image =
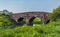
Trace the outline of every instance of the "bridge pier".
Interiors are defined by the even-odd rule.
[[[33,26],[33,23],[28,21],[30,20],[28,19],[26,19],[26,22],[27,26]]]
[[[26,18],[26,23],[28,26],[29,22],[29,19]]]

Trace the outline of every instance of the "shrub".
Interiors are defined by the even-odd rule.
[[[7,27],[11,25],[14,25],[15,23],[15,22],[11,20],[9,16],[4,15],[0,15],[0,27]]]
[[[42,24],[42,20],[38,18],[35,18],[33,21],[34,24]]]
[[[56,21],[58,22],[50,22],[49,24],[37,26],[25,26],[17,27],[13,29],[9,29],[1,31],[0,32],[0,37],[60,37],[60,22],[59,24],[60,21]]]
[[[60,24],[59,26],[49,25],[41,25],[39,26],[32,26],[34,27],[30,26],[25,26],[19,27],[12,29],[5,30],[1,32],[0,33],[1,37],[2,37],[3,34],[3,37],[60,37]]]

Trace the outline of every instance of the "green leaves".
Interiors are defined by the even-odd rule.
[[[38,18],[35,18],[33,21],[34,24],[42,24],[42,20]]]
[[[35,26],[31,27],[33,26],[25,26],[17,27],[13,29],[9,29],[2,31],[0,31],[0,36],[3,37],[60,37],[60,25],[59,21],[57,22],[50,22],[50,23],[46,25]]]
[[[57,19],[60,19],[60,5],[58,8],[54,9],[52,14],[50,15],[50,19],[54,21],[57,21]]]
[[[7,27],[11,25],[14,25],[16,23],[12,21],[9,17],[9,16],[4,15],[0,15],[0,27]]]

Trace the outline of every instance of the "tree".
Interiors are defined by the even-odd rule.
[[[9,10],[3,10],[3,14],[8,15],[10,15],[14,13],[7,11]]]
[[[54,21],[56,21],[60,19],[60,5],[58,8],[54,9],[52,14],[50,15],[50,19]]]

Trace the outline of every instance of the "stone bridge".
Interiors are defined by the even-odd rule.
[[[49,19],[49,14],[51,13],[45,12],[25,12],[23,13],[16,13],[11,15],[14,20],[18,23],[22,23],[21,22],[24,18],[26,20],[26,24],[29,25],[33,25],[33,20],[37,17],[41,19],[43,24],[46,24]]]

